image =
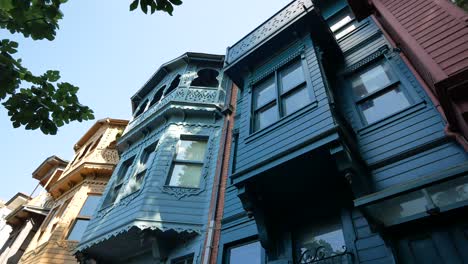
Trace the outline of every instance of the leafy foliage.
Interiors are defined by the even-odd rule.
[[[130,7],[130,11],[136,10],[135,9],[140,5],[141,10],[147,15],[149,10],[152,15],[155,11],[161,11],[166,12],[171,15],[172,15],[174,8],[174,6],[177,6],[182,4],[182,0],[135,0],[131,3]]]
[[[4,38],[0,43],[0,101],[7,110],[14,128],[24,125],[26,129],[39,129],[45,134],[56,134],[58,128],[71,121],[80,121],[94,119],[93,112],[89,107],[80,104],[77,95],[78,87],[66,82],[58,82],[60,78],[60,72],[49,70],[44,74],[37,76],[31,73],[27,68],[22,65],[22,60],[12,57],[17,51],[18,43]],[[55,39],[58,22],[63,16],[60,10],[60,6],[66,0],[0,0],[0,28],[5,29],[13,33],[21,33],[25,37],[30,37],[35,40],[46,39],[51,40]]]
[[[452,0],[453,3],[458,6],[464,10],[468,12],[468,0]]]
[[[22,61],[13,57],[18,48],[18,43],[4,38],[0,43],[0,101],[7,110],[14,128],[24,125],[26,129],[39,129],[45,134],[56,134],[59,127],[72,121],[80,121],[94,119],[93,112],[89,107],[80,104],[77,95],[78,87],[66,82],[58,82],[61,74],[57,71],[50,70],[39,76],[32,74],[27,68],[22,65]],[[26,38],[30,37],[35,40],[47,39],[51,41],[55,39],[56,32],[59,28],[58,21],[64,17],[59,7],[68,0],[0,0],[0,29],[4,29],[13,33],[21,33]],[[147,14],[149,9],[152,15],[155,11],[167,12],[171,16],[175,5],[183,4],[181,0],[134,0],[130,5],[130,10],[134,10],[140,5],[142,11]],[[20,86],[27,86],[21,89]]]

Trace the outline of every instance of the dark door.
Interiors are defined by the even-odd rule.
[[[411,229],[405,228],[406,232],[400,232],[400,239],[396,241],[395,245],[397,253],[398,262],[406,264],[461,264],[468,263],[468,220],[463,223],[439,225],[435,226],[422,224],[417,230],[413,225]],[[407,233],[402,235],[401,233]]]

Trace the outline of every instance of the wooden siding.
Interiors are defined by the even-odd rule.
[[[131,227],[160,229],[164,231],[168,229],[202,232],[206,224],[213,181],[216,165],[216,159],[219,147],[221,119],[215,122],[211,119],[203,118],[193,119],[187,118],[186,122],[175,122],[170,120],[165,126],[155,129],[143,139],[133,145],[122,154],[121,160],[124,161],[135,156],[134,162],[124,182],[124,186],[127,186],[130,179],[129,175],[134,175],[139,158],[139,154],[149,145],[158,141],[158,146],[152,161],[150,159],[143,184],[139,190],[133,193],[127,193],[118,198],[114,204],[107,208],[102,208],[89,224],[82,241],[82,245],[96,240],[107,239],[114,235],[128,231]],[[184,188],[165,188],[166,182],[169,175],[176,144],[181,135],[197,135],[207,137],[208,143],[203,173],[205,176],[199,191],[195,193],[181,196],[177,192]],[[117,174],[113,174],[111,181],[115,180]],[[198,246],[204,240],[197,240]],[[115,171],[119,172],[119,166]],[[202,239],[200,235],[197,239]]]
[[[468,27],[466,23],[468,15],[462,11],[450,6],[449,2],[430,0],[399,0],[395,1],[385,0],[374,0],[373,2],[380,4],[391,14],[398,24],[392,26],[398,31],[405,31],[419,47],[423,49],[428,55],[447,76],[451,76],[457,72],[468,67]],[[403,39],[404,44],[410,49],[415,48],[410,46],[407,40]],[[432,76],[434,81],[440,81],[436,76]]]
[[[368,264],[374,264],[394,263],[391,253],[390,249],[388,249],[384,242],[382,238],[379,234],[372,231],[370,227],[368,222],[361,212],[356,209],[352,211],[352,223],[355,233],[355,248],[357,255],[356,257],[358,261],[355,263]]]
[[[70,201],[64,210],[62,215],[51,220],[47,226],[41,226],[41,229],[36,233],[19,263],[30,264],[55,263],[77,263],[76,258],[72,255],[79,241],[68,241],[67,237],[78,214],[90,193],[98,194],[103,192],[107,179],[105,181],[85,180],[81,185],[77,186],[69,192],[65,194],[56,201],[54,207],[63,205],[68,201]],[[50,229],[55,224],[55,229]],[[41,237],[41,231],[44,232]],[[59,212],[62,211],[60,207]]]
[[[321,72],[310,36],[302,38],[301,42],[305,45],[304,58],[308,67],[309,81],[309,88],[313,90],[316,101],[310,105],[288,116],[283,118],[271,127],[265,128],[254,133],[250,132],[251,93],[244,89],[241,95],[242,99],[238,101],[238,109],[241,114],[240,121],[236,125],[239,129],[239,142],[237,148],[236,162],[235,167],[237,171],[248,169],[282,152],[295,147],[309,139],[332,128],[335,124],[330,110],[328,98],[324,86]],[[268,68],[275,67],[276,63],[289,56],[291,51],[287,50],[276,57],[261,67]],[[262,68],[256,70],[261,72]]]
[[[342,82],[335,87],[344,115],[356,132],[361,155],[370,167],[372,172],[372,183],[377,191],[405,181],[436,172],[441,169],[456,165],[466,161],[467,156],[461,148],[447,138],[444,132],[445,123],[416,79],[398,54],[390,52],[388,60],[392,65],[394,70],[398,73],[401,83],[407,90],[412,102],[412,106],[400,112],[369,125],[364,124],[359,115],[357,107],[354,102],[350,85],[345,76]],[[372,19],[368,18],[360,22],[356,30],[339,40],[340,45],[345,51],[345,68],[349,68],[367,58],[371,54],[378,51],[383,45],[389,45],[382,34],[378,34],[378,29]]]

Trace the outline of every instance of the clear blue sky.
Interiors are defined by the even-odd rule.
[[[146,15],[139,11],[128,12],[130,1],[100,0],[71,0],[63,6],[64,19],[60,23],[60,28],[54,41],[33,41],[18,35],[12,36],[6,31],[0,30],[0,39],[9,38],[17,40],[20,44],[18,57],[22,57],[24,65],[37,75],[49,69],[55,69],[61,72],[62,79],[80,87],[79,96],[81,103],[89,106],[94,110],[96,119],[107,117],[129,119],[131,115],[130,98],[147,80],[160,65],[188,51],[221,54],[225,53],[226,47],[234,43],[292,0],[186,0],[182,6],[176,8],[173,16],[161,13]],[[60,128],[56,136],[45,136],[39,131],[27,131],[22,128],[13,129],[4,108],[0,106],[0,178],[0,199],[7,200],[17,192],[31,193],[38,182],[32,178],[31,174],[48,156],[57,155],[69,161],[73,155],[73,146],[95,121],[75,122]]]

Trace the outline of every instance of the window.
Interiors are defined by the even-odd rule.
[[[334,33],[337,40],[343,37],[357,28],[358,23],[349,8],[345,8],[333,16],[332,18],[328,19],[328,23],[330,27],[330,30]]]
[[[255,241],[240,245],[237,245],[228,249],[227,260],[227,264],[257,264],[264,263],[262,253],[262,248],[259,241]]]
[[[42,232],[44,232],[47,228],[50,223],[55,217],[59,208],[58,206],[53,209],[52,210],[48,215],[44,221],[42,225]]]
[[[316,254],[325,256],[326,257],[342,253],[345,251],[346,246],[340,217],[338,216],[318,225],[314,224],[314,225],[299,229],[295,236],[295,256],[296,260],[295,263],[310,263]],[[338,263],[348,263],[344,258]]]
[[[205,155],[207,140],[200,140],[180,139],[177,145],[176,153],[171,172],[171,176],[168,180],[168,185],[173,186],[183,187],[198,188],[200,184],[203,162]]]
[[[389,63],[383,60],[382,60],[354,74],[351,80],[352,89],[355,98],[355,102],[366,124],[370,124],[410,106],[409,98],[406,94],[394,72],[393,72]]]
[[[96,195],[89,195],[86,200],[74,222],[72,227],[67,238],[69,240],[75,240],[80,241],[87,227],[89,221],[91,217],[96,209],[98,204],[99,204],[100,196]]]
[[[108,193],[103,203],[103,206],[107,206],[115,201],[122,187],[127,174],[129,173],[131,165],[133,164],[134,158],[135,157],[132,157],[123,162],[118,172],[116,179]]]
[[[265,80],[253,87],[253,99],[254,131],[259,130],[275,122],[279,119],[290,114],[311,103],[313,98],[311,89],[308,88],[305,76],[304,68],[301,60],[297,60],[292,63],[284,67]]]
[[[157,144],[157,142],[155,142],[144,149],[140,156],[140,159],[138,165],[137,171],[130,181],[130,188],[131,192],[133,192],[139,189],[140,189],[142,183],[145,175],[147,171],[148,165],[154,155]]]
[[[194,259],[194,255],[193,253],[182,257],[177,258],[171,261],[171,264],[192,264]]]

